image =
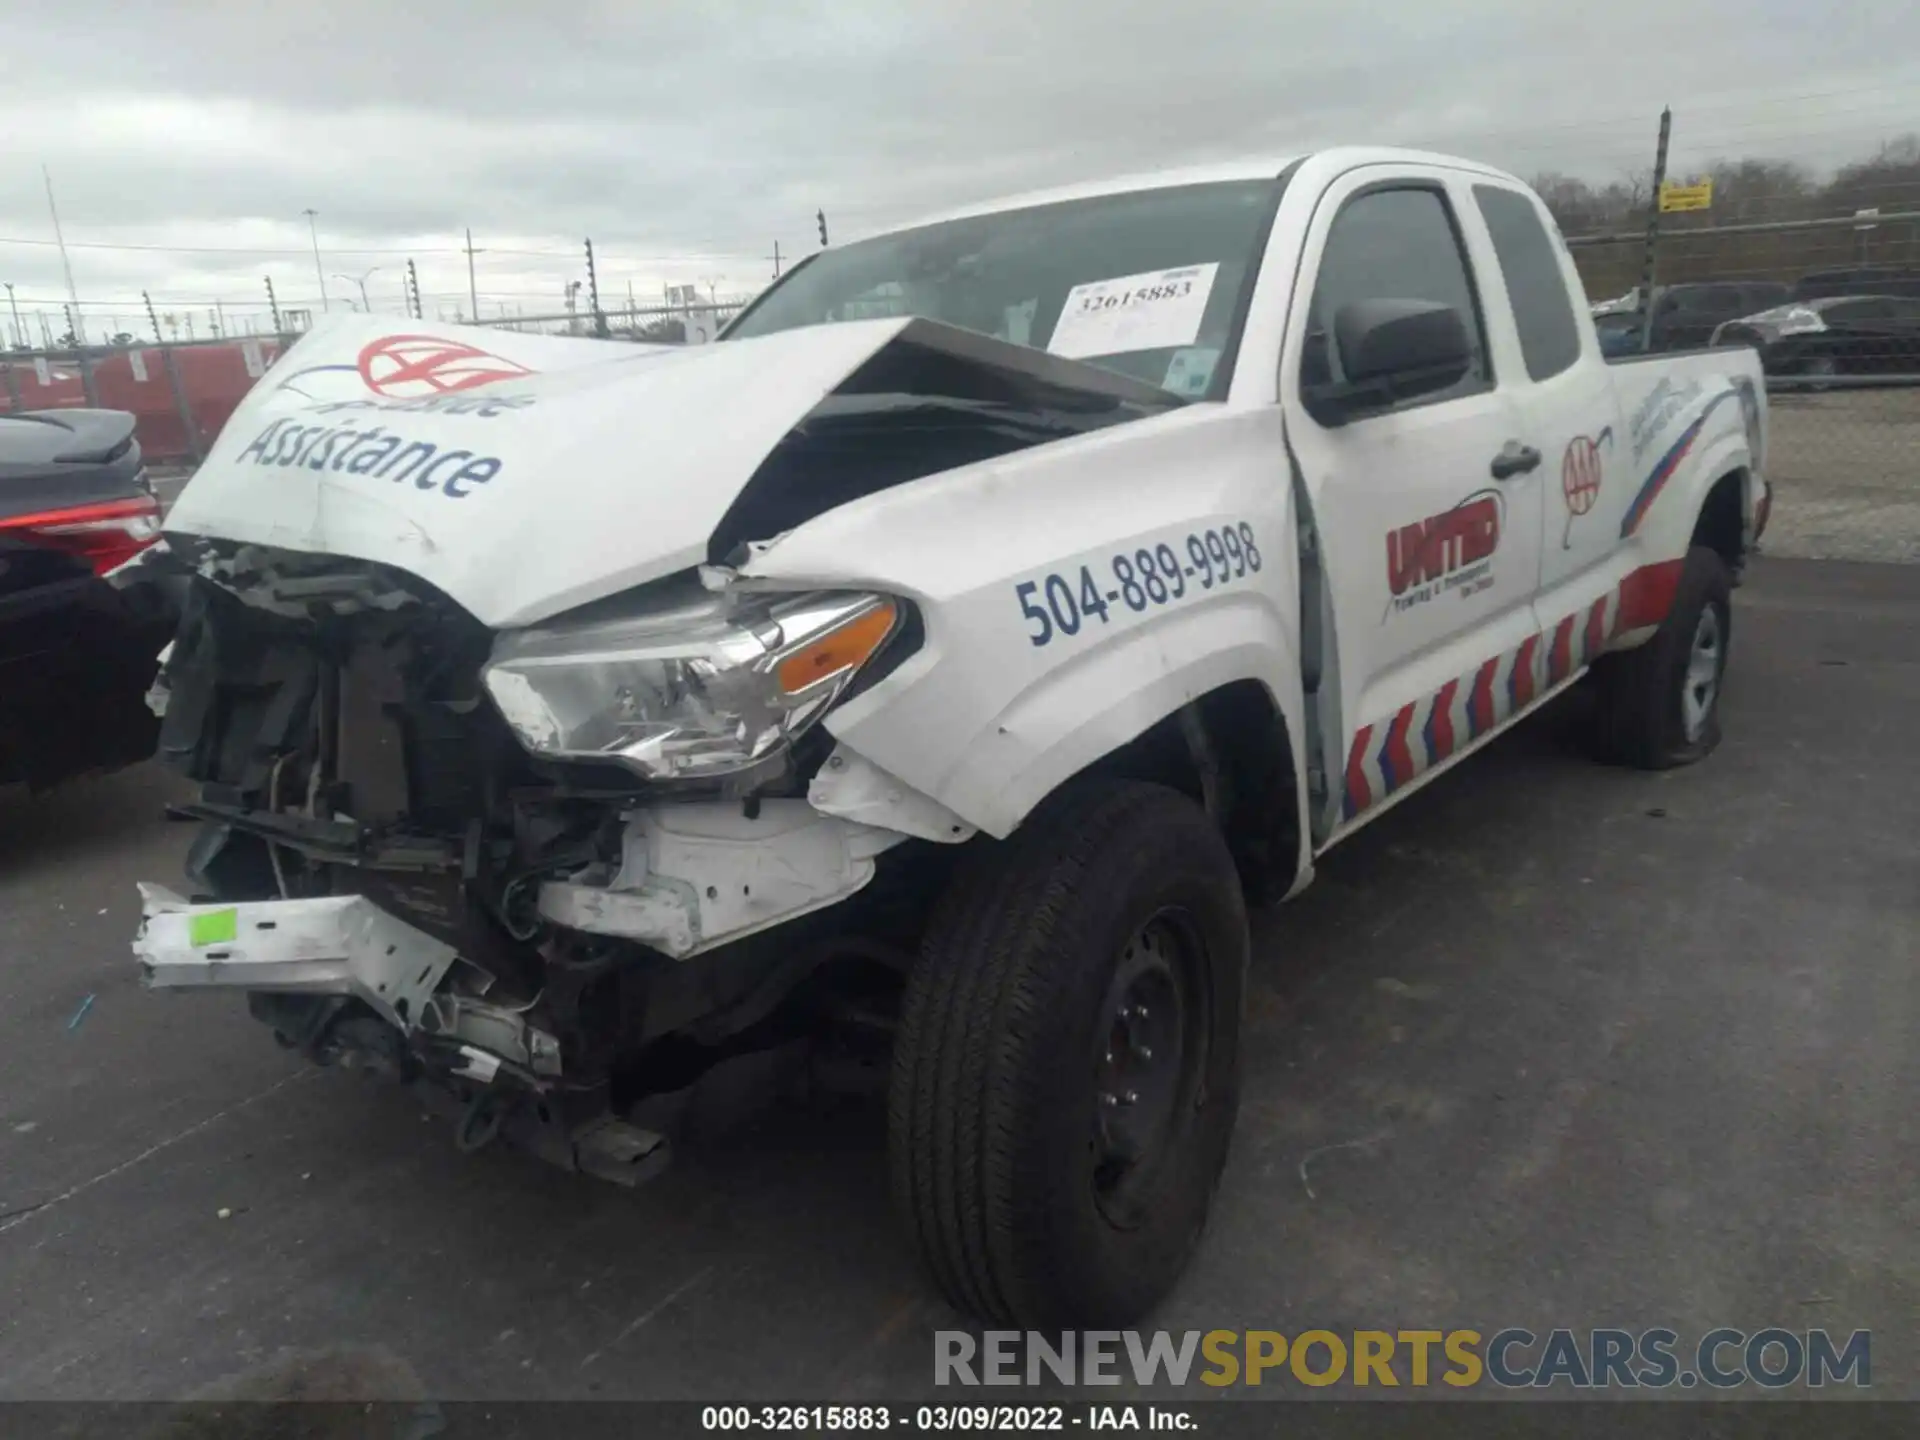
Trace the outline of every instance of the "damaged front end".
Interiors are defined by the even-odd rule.
[[[666,1133],[644,1117],[718,1063],[851,1018],[855,1035],[881,1028],[913,935],[928,847],[902,831],[827,812],[861,807],[860,769],[817,723],[836,702],[881,675],[917,644],[917,621],[906,601],[869,594],[762,595],[718,572],[681,577],[534,629],[495,635],[421,580],[371,563],[210,541],[174,544],[172,562],[191,573],[180,630],[166,661],[159,756],[200,786],[175,812],[202,825],[186,861],[191,898],[146,885],[136,956],[153,989],[239,989],[280,1040],[321,1063],[359,1064],[447,1098],[464,1148],[505,1136],[560,1164],[633,1184],[666,1162]],[[944,813],[924,821],[944,841],[972,832]],[[893,878],[863,894],[882,865]]]
[[[662,1162],[666,1147],[651,1117],[717,1063],[827,1033],[860,1073],[879,1073],[903,970],[947,858],[974,827],[833,739],[824,722],[834,709],[884,681],[923,647],[923,617],[911,597],[849,589],[782,589],[754,576],[756,558],[820,515],[941,474],[1168,413],[1184,402],[1138,380],[919,319],[866,320],[675,352],[502,334],[477,351],[470,332],[424,324],[403,338],[361,315],[319,325],[246,400],[174,507],[155,563],[184,581],[182,619],[154,695],[161,760],[198,783],[186,895],[149,887],[136,954],[153,988],[240,990],[283,1042],[324,1063],[361,1063],[454,1100],[464,1145],[506,1135],[572,1167],[632,1180]],[[458,393],[405,394],[390,367],[401,342],[470,367]]]

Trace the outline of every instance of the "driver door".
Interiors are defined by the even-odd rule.
[[[1497,382],[1476,272],[1492,259],[1474,254],[1460,215],[1472,199],[1445,169],[1362,167],[1328,189],[1309,229],[1300,282],[1312,301],[1294,307],[1280,378],[1289,435],[1316,515],[1335,617],[1344,779],[1337,836],[1532,701],[1539,685],[1534,601],[1540,574],[1543,465],[1523,444],[1515,406]],[[1366,299],[1442,302],[1461,314],[1473,351],[1468,370],[1454,385],[1329,425],[1308,414],[1302,386],[1342,375],[1333,319],[1342,307]]]

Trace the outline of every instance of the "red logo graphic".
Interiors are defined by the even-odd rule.
[[[1415,584],[1432,583],[1491,556],[1499,545],[1503,510],[1497,492],[1483,491],[1470,496],[1443,513],[1386,533],[1387,577],[1391,595],[1399,597]]]
[[[1562,474],[1563,495],[1568,512],[1567,526],[1563,534],[1563,549],[1570,548],[1571,525],[1574,518],[1589,513],[1597,502],[1604,475],[1604,452],[1611,452],[1611,426],[1602,429],[1598,436],[1576,436],[1569,443],[1563,457]]]
[[[394,335],[377,340],[362,348],[356,364],[362,381],[373,392],[387,398],[410,399],[462,391],[493,382],[535,374],[531,369],[460,342],[422,335]]]

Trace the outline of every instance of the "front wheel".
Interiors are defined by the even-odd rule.
[[[1732,635],[1729,576],[1724,560],[1712,549],[1696,545],[1688,551],[1669,614],[1651,638],[1634,649],[1603,657],[1596,664],[1595,747],[1600,759],[1649,769],[1671,768],[1703,759],[1720,742],[1719,703]]]
[[[890,1150],[896,1196],[928,1270],[953,1305],[984,1319],[1034,1329],[1126,1324],[1142,1315],[1172,1287],[1197,1244],[1226,1155],[1240,1088],[1239,1036],[1249,935],[1236,869],[1222,838],[1200,807],[1173,790],[1132,781],[1076,783],[1043,805],[1011,839],[968,854],[933,917],[905,995],[890,1084]]]

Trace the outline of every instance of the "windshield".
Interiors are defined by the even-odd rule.
[[[1249,290],[1279,197],[1280,180],[1262,179],[1137,191],[997,213],[901,231],[822,252],[764,295],[726,332],[728,341],[824,323],[903,316],[932,319],[1067,357],[1083,359],[1194,399],[1223,397]]]

